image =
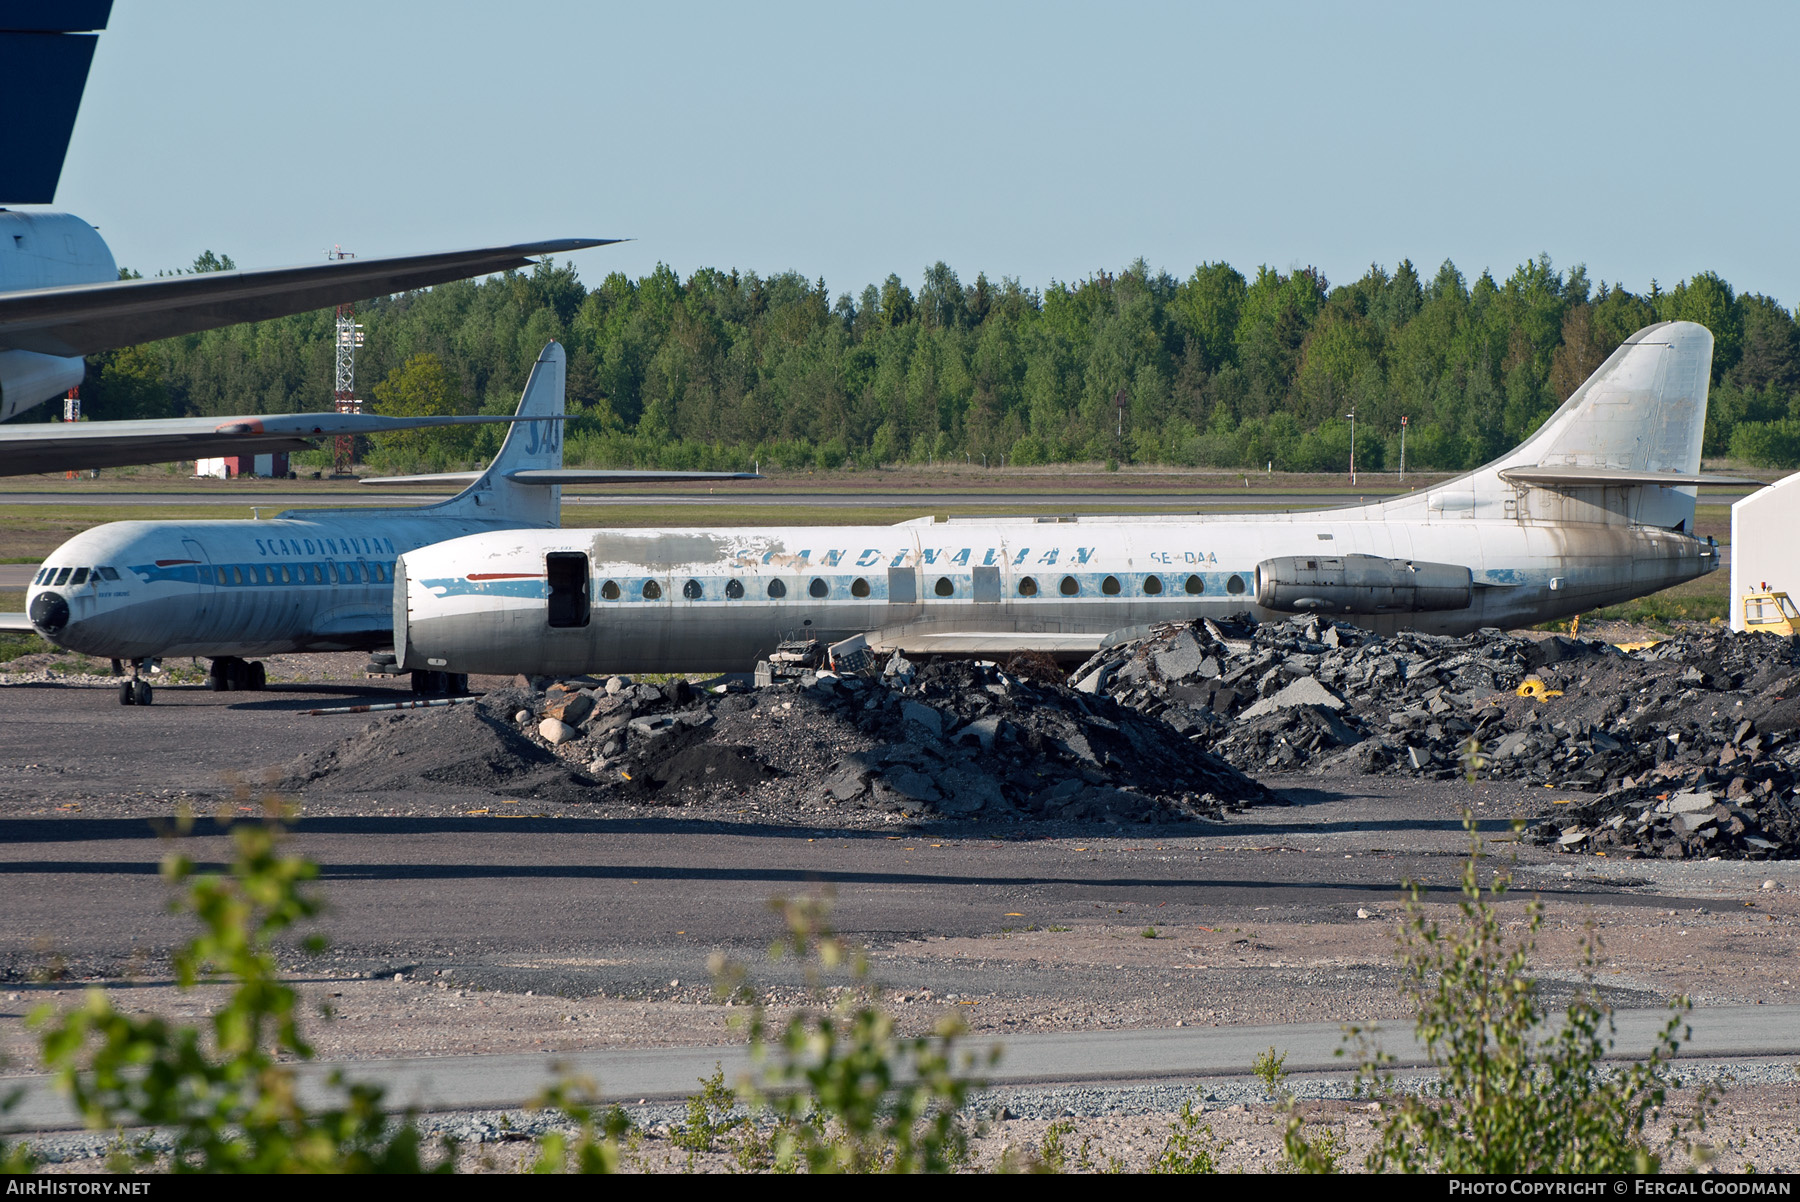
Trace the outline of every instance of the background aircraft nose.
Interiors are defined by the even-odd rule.
[[[41,592],[33,599],[29,607],[29,618],[39,630],[53,635],[62,631],[69,621],[71,611],[67,600],[60,594],[52,592]]]

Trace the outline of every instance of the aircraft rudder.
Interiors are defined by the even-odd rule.
[[[1713,346],[1713,334],[1697,322],[1660,322],[1635,332],[1572,394],[1566,405],[1508,461],[1519,463],[1693,473],[1699,471]]]
[[[525,420],[512,423],[500,449],[482,477],[442,507],[439,511],[473,509],[472,515],[527,526],[553,527],[560,523],[560,487],[519,483],[509,477],[519,471],[556,469],[562,467],[566,376],[566,355],[559,343],[552,341],[541,351],[522,392],[515,416],[551,420]]]

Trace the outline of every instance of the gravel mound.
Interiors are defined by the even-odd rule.
[[[1310,617],[1261,626],[1241,621],[1167,626],[1094,656],[1070,678],[1077,690],[1094,692],[1161,719],[1240,769],[1405,774],[1445,780],[1466,772],[1599,795],[1592,803],[1546,815],[1531,837],[1573,851],[1612,849],[1654,856],[1797,857],[1800,847],[1793,816],[1800,761],[1800,656],[1791,640],[1706,627],[1629,654],[1606,643],[1555,636],[1543,640],[1488,629],[1460,639],[1403,632],[1390,638]],[[1673,813],[1660,807],[1680,793],[1707,794],[1713,806]]]
[[[329,747],[297,757],[286,766],[278,787],[293,789],[324,782],[332,791],[353,793],[441,787],[513,794],[553,800],[581,794],[591,783],[571,765],[520,733],[510,719],[522,695],[510,690],[476,702],[414,713],[389,713],[371,722],[359,733]]]

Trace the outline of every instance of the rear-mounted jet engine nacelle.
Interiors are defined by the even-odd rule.
[[[1305,556],[1273,558],[1258,564],[1256,571],[1256,600],[1261,607],[1282,612],[1324,612],[1354,614],[1400,613],[1465,609],[1472,603],[1472,573],[1466,566],[1399,560],[1367,555],[1348,555],[1339,557]]]

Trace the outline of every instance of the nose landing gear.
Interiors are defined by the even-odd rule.
[[[206,682],[207,689],[215,691],[262,691],[266,685],[266,670],[262,661],[247,662],[238,657],[223,656],[212,659]]]
[[[136,705],[147,706],[153,704],[153,690],[149,682],[139,676],[140,669],[150,661],[144,660],[133,660],[132,665],[132,678],[120,682],[119,690],[119,704],[124,705]]]

